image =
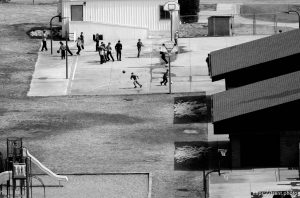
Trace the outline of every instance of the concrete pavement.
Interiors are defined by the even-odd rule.
[[[66,66],[66,61],[61,59],[60,54],[56,53],[59,47],[59,43],[55,41],[53,44],[53,55],[51,55],[50,48],[50,42],[47,43],[48,51],[43,52],[39,51],[34,73],[31,81],[30,90],[27,94],[29,96],[53,96],[66,95],[69,82],[69,79],[66,79],[66,75],[67,71]],[[69,67],[68,72],[68,76],[72,75],[71,74],[71,69],[74,67],[73,64],[76,63],[77,56],[68,56],[68,63]]]
[[[169,86],[161,86],[159,82],[162,80],[162,76],[168,67],[162,61],[159,54],[159,47],[167,39],[149,39],[142,41],[144,45],[141,57],[137,58],[136,41],[123,41],[122,61],[107,62],[107,63],[100,65],[100,59],[98,54],[95,50],[95,43],[91,41],[86,41],[86,45],[80,56],[69,56],[69,79],[65,79],[66,73],[66,65],[65,60],[61,60],[56,51],[58,47],[58,42],[54,42],[54,52],[52,56],[49,52],[39,52],[39,56],[36,65],[28,96],[49,96],[72,95],[111,95],[134,94],[169,93]],[[211,82],[205,60],[209,52],[249,41],[263,37],[264,36],[237,36],[233,37],[213,37],[191,38],[183,38],[179,39],[179,53],[171,56],[171,69],[172,93],[187,92],[197,92],[204,91],[208,94],[219,92],[224,90],[224,81]],[[134,88],[130,77],[131,71],[139,76],[139,82],[144,86],[141,88]],[[72,51],[76,52],[75,46],[73,43]],[[121,73],[124,69],[126,73]],[[112,53],[115,58],[115,52]],[[109,42],[105,41],[106,45]]]
[[[59,183],[46,175],[40,175],[38,176],[44,183],[46,187],[45,193],[46,197],[57,198],[84,197],[93,198],[99,197],[104,198],[118,198],[122,197],[127,198],[133,197],[142,198],[151,198],[151,190],[152,180],[151,176],[147,173],[106,173],[104,174],[76,175],[68,175],[69,181],[67,182],[61,182]],[[44,190],[38,180],[34,179],[33,182],[33,186],[41,186],[39,187],[33,187],[32,193],[33,197],[44,197]]]
[[[298,177],[298,170],[290,170],[286,168],[264,168],[260,169],[256,169],[234,170],[224,170],[220,172],[224,173],[220,176],[216,173],[212,173],[209,178],[210,184],[209,183],[210,198],[221,198],[225,197],[238,198],[251,198],[251,192],[255,193],[260,192],[267,192],[270,194],[262,196],[264,198],[268,197],[273,198],[274,192],[281,191],[290,191],[299,192],[299,181],[297,181]]]

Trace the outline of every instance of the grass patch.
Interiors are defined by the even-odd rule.
[[[56,5],[58,4],[51,1],[47,2],[43,0],[37,0],[35,5],[29,5],[33,1],[26,0],[22,1],[16,0],[17,1],[12,0],[10,3],[0,4],[0,9],[6,12],[0,12],[0,16],[1,20],[0,25],[1,32],[0,37],[0,58],[1,62],[0,69],[0,98],[25,98],[28,91],[34,68],[37,57],[37,53],[40,46],[41,40],[39,39],[31,39],[26,33],[31,29],[37,27],[47,27],[52,16],[56,15]],[[39,4],[44,3],[46,4]]]
[[[275,30],[276,32],[277,34],[279,30],[283,30],[281,31],[284,32],[289,31],[294,29],[295,28],[287,27],[283,27],[279,26],[275,29],[274,26],[262,25],[258,25],[257,23],[256,27],[256,31],[255,29],[257,35],[270,35],[275,34]],[[253,25],[247,24],[235,24],[234,29],[233,27],[234,35],[253,35]]]
[[[191,123],[207,123],[210,119],[210,117],[208,107],[208,101],[207,96],[204,95],[200,96],[194,96],[180,97],[176,97],[174,100],[174,123],[176,124]]]
[[[153,193],[158,197],[167,197],[174,193],[174,189],[184,189],[188,184],[190,191],[187,197],[192,198],[200,196],[198,190],[201,183],[201,176],[196,178],[196,173],[174,173],[173,164],[174,142],[179,140],[188,141],[192,138],[198,140],[206,138],[206,125],[195,124],[191,126],[173,125],[173,101],[175,96],[185,96],[181,94],[164,95],[166,94],[152,95],[115,96],[82,96],[60,97],[26,97],[37,56],[37,52],[40,46],[40,39],[32,39],[25,33],[32,28],[47,26],[52,16],[56,15],[56,4],[48,4],[46,0],[35,0],[36,5],[31,5],[31,0],[11,0],[10,3],[0,4],[0,9],[6,12],[0,12],[0,46],[0,100],[1,104],[0,113],[1,124],[0,129],[0,150],[5,156],[6,150],[6,137],[22,137],[24,146],[28,148],[32,154],[53,171],[59,173],[70,173],[83,172],[87,173],[104,172],[153,172]],[[183,133],[186,128],[191,129],[196,129],[200,131],[195,135]],[[34,174],[38,168],[33,167]]]
[[[175,147],[174,162],[174,170],[178,170],[199,171],[207,168],[208,166],[208,162],[207,158],[205,154],[208,150],[208,147],[206,142],[202,142],[198,141],[200,142],[176,142],[174,143]]]
[[[183,38],[203,37],[208,35],[208,29],[207,25],[198,23],[194,23],[190,24],[181,24],[180,27],[180,37]],[[272,23],[269,24],[271,25],[264,25],[256,24],[256,34],[259,35],[271,35],[277,33],[280,29],[283,32],[289,31],[294,29],[295,28],[287,27],[277,26],[276,30]],[[251,24],[239,24],[235,23],[233,26],[233,34],[236,35],[253,35],[253,25]]]

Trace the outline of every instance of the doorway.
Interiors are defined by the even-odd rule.
[[[83,6],[81,5],[71,5],[71,21],[83,21]]]

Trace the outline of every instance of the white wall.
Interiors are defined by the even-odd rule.
[[[91,22],[80,22],[72,21],[71,20],[70,25],[69,33],[75,33],[78,37],[82,31],[83,32],[85,37],[85,41],[90,42],[92,41],[92,38],[93,34],[100,33],[98,34],[103,34],[104,40],[107,41],[111,41],[115,42],[119,39],[123,40],[130,39],[136,40],[139,38],[143,39],[147,38],[147,36],[148,30],[144,28],[135,28],[123,26],[114,25],[97,23]]]
[[[96,22],[107,24],[120,25],[133,27],[146,28],[150,31],[165,31],[170,29],[170,20],[160,20],[159,5],[163,5],[169,0],[93,0],[77,1],[73,1],[63,0],[63,17],[71,17],[70,10],[70,5],[83,5],[83,1],[87,3],[83,8],[83,21]],[[173,18],[174,18],[174,25],[177,24],[178,19],[178,15],[175,11]]]

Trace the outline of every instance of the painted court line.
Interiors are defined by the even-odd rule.
[[[76,58],[74,69],[73,68],[72,81],[73,81],[75,76],[75,72],[77,67],[78,59],[78,55]]]
[[[76,61],[75,59],[74,67],[71,68],[71,77],[72,75],[71,80],[70,78],[68,84],[67,89],[67,94],[68,96],[71,92],[72,86],[73,81],[75,77],[75,73],[77,68],[78,58],[78,56],[76,56]]]

